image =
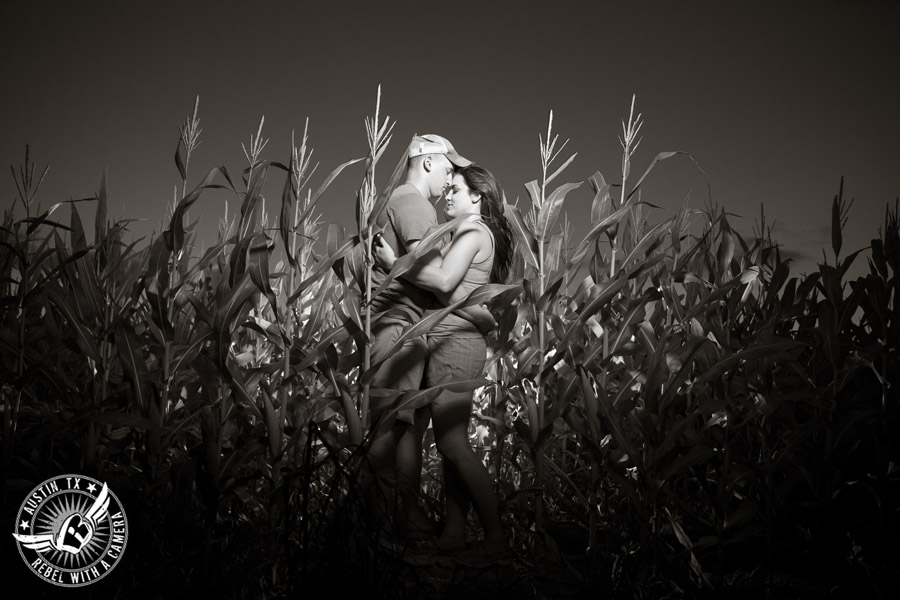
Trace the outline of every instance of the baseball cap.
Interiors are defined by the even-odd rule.
[[[409,158],[416,156],[430,154],[444,154],[451,163],[458,167],[466,167],[472,164],[471,161],[459,155],[455,150],[452,144],[444,137],[434,134],[427,134],[422,136],[414,135],[407,154]]]

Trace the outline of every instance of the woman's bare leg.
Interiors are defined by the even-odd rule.
[[[467,496],[474,506],[484,530],[485,543],[489,550],[502,550],[506,545],[498,510],[499,504],[490,475],[470,446],[468,438],[468,424],[471,412],[472,394],[444,391],[431,408],[436,444],[444,460],[444,466],[449,482],[447,493],[447,522],[438,545],[451,546],[464,537],[465,515],[468,504],[461,496]]]
[[[465,527],[470,504],[469,497],[465,489],[465,484],[453,464],[445,460],[442,468],[445,497],[445,512],[444,527],[441,535],[437,542],[438,549],[449,550],[460,549],[465,546]]]

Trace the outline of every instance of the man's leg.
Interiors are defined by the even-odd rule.
[[[426,406],[415,410],[414,424],[405,428],[397,443],[396,462],[398,489],[405,513],[407,532],[412,537],[430,537],[434,535],[434,525],[419,504],[421,493],[421,474],[423,459],[423,440],[430,418],[430,412]]]
[[[370,474],[365,483],[367,501],[370,505],[370,516],[381,521],[380,528],[391,529],[385,518],[394,513],[395,499],[394,494],[398,489],[403,497],[413,484],[407,474],[412,467],[406,464],[410,439],[408,432],[414,428],[412,410],[402,411],[399,417],[389,417],[387,406],[372,412],[374,430],[368,454],[368,470]],[[382,363],[371,383],[372,388],[383,388],[401,391],[418,390],[421,384],[427,347],[423,338],[415,338],[404,343],[401,349],[387,357]],[[380,360],[399,337],[407,323],[399,320],[379,319],[373,328],[372,360],[374,364]],[[398,461],[398,447],[405,438],[403,458]],[[418,477],[415,481],[415,495],[418,496]],[[379,483],[373,486],[372,477]],[[421,471],[421,456],[418,465]]]

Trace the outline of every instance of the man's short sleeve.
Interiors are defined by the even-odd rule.
[[[421,240],[425,235],[427,231],[437,225],[436,212],[430,203],[417,193],[410,193],[394,198],[388,208],[389,217],[398,238],[403,247],[403,251],[407,251],[410,243]]]

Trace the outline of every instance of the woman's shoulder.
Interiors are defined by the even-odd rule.
[[[479,219],[473,219],[471,220],[467,219],[462,221],[455,231],[459,234],[471,231],[476,231],[487,236],[491,235],[485,223]]]
[[[458,241],[477,249],[476,262],[488,252],[492,249],[493,239],[492,235],[486,224],[478,218],[471,220],[464,220],[457,228],[453,237],[454,241]]]
[[[453,235],[454,240],[459,240],[464,239],[472,241],[476,241],[480,245],[484,242],[489,242],[491,238],[490,233],[486,226],[479,220],[464,220],[456,228]]]

